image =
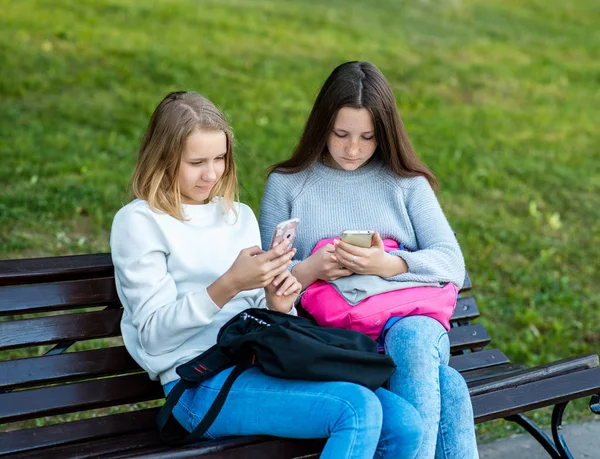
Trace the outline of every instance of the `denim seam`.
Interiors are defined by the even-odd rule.
[[[287,391],[290,393],[313,397],[321,397],[341,402],[351,409],[355,419],[359,418],[358,414],[354,407],[344,399],[340,397],[328,394],[297,391]],[[255,393],[272,393],[272,390],[248,389],[238,389],[234,391],[232,387],[230,392]],[[203,418],[193,413],[181,400],[177,404],[182,406],[191,418],[200,422]],[[199,387],[215,392],[219,392],[221,390],[209,386],[199,385]],[[352,441],[350,445],[350,450],[352,450],[356,442],[356,428],[352,437]],[[213,439],[217,439],[210,433],[208,428],[205,434],[209,435]]]
[[[181,398],[177,404],[178,405],[187,413],[191,426],[192,426],[196,425],[196,421],[198,421],[198,425],[201,422],[202,418],[198,416],[184,403],[182,399]],[[205,435],[209,437],[214,440],[216,438],[209,432],[210,428],[206,430],[206,432],[202,435]]]

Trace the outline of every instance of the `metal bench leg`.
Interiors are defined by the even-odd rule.
[[[596,414],[600,416],[600,395],[595,395],[591,397],[589,405],[591,411]]]
[[[570,459],[574,459],[569,449],[563,436],[562,429],[562,418],[564,411],[566,407],[569,402],[566,402],[555,405],[553,410],[552,417],[552,434],[554,439],[554,443],[561,455],[560,458]]]
[[[523,414],[520,413],[506,418],[504,419],[516,423],[525,429],[548,453],[552,459],[561,459],[563,458],[553,442],[537,425]]]
[[[573,456],[568,447],[564,438],[562,430],[562,418],[565,409],[569,401],[554,406],[552,416],[551,429],[554,442],[532,421],[522,414],[519,414],[505,418],[506,420],[517,423],[536,439],[541,446],[548,452],[552,459],[573,459]],[[600,414],[600,393],[591,397],[589,405],[591,411],[596,414]]]

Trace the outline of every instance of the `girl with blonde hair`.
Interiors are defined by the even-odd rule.
[[[219,328],[239,312],[252,307],[262,307],[296,315],[294,304],[301,286],[288,269],[295,251],[286,243],[261,251],[258,224],[251,208],[236,201],[237,188],[231,131],[221,111],[206,98],[192,92],[176,92],[168,95],[156,108],[143,139],[132,181],[134,200],[117,212],[112,225],[111,245],[117,291],[124,308],[121,326],[124,343],[131,355],[153,380],[159,379],[167,395],[179,380],[175,368],[215,345]],[[295,438],[328,438],[321,458],[413,457],[421,442],[420,418],[414,409],[400,397],[382,389],[374,393],[362,386],[345,382],[316,382],[276,379],[252,367],[236,380],[218,417],[205,434],[206,438],[262,434]],[[205,415],[232,370],[228,369],[184,392],[173,412],[180,424],[191,433]]]

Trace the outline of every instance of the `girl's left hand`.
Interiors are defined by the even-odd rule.
[[[334,243],[335,247],[335,251],[334,260],[352,272],[359,274],[367,274],[378,275],[382,277],[390,277],[407,271],[406,263],[400,258],[386,253],[383,241],[377,231],[373,237],[371,248],[363,248],[354,246],[345,242],[336,240]]]
[[[301,291],[302,286],[292,274],[287,270],[275,277],[275,278],[270,284],[265,287],[266,299],[267,305],[269,309],[285,313],[290,312],[295,301]]]

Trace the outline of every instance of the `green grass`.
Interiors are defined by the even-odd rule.
[[[483,314],[481,321],[492,331],[494,342],[514,360],[533,365],[600,349],[600,133],[600,4],[595,0],[509,0],[333,1],[134,1],[0,1],[0,259],[108,251],[108,235],[113,215],[127,199],[126,189],[140,139],[153,108],[169,90],[197,90],[223,107],[235,130],[242,199],[258,211],[267,166],[290,155],[318,89],[333,67],[346,60],[372,60],[390,80],[414,146],[442,181],[441,202],[461,242]],[[480,441],[511,433],[501,422],[479,425]],[[584,403],[577,403],[577,410],[568,410],[568,422],[587,418]],[[533,413],[536,420],[548,422],[547,409]]]

